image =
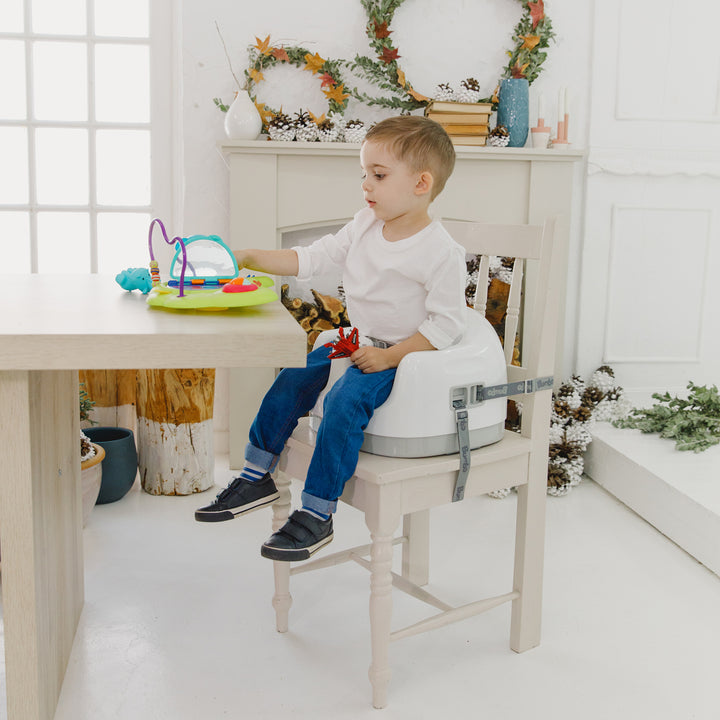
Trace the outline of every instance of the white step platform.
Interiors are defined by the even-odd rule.
[[[585,473],[700,562],[716,574],[720,576],[720,446],[715,446],[701,453],[675,451],[674,442],[654,434],[644,434],[637,430],[619,429],[608,423],[597,423],[585,457]]]

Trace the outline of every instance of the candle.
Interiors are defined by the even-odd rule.
[[[558,95],[558,120],[561,121],[563,120],[565,112],[564,101],[565,103],[565,92],[563,88],[560,88]]]
[[[568,91],[567,86],[564,91],[564,95],[563,108],[564,112],[563,116],[564,128],[563,126],[564,140],[567,141],[568,139],[569,113],[568,95]]]
[[[545,118],[544,96],[541,92],[538,97],[538,119],[540,120]]]

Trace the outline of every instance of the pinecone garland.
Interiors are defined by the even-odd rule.
[[[362,143],[367,132],[367,129],[362,121],[358,119],[348,120],[345,125],[344,132],[344,138],[346,142],[355,143]]]
[[[437,86],[433,94],[433,99],[439,101],[455,101],[455,93],[453,87],[448,83],[441,83],[437,85]]]
[[[494,147],[505,147],[509,144],[510,136],[509,131],[502,125],[497,125],[490,133],[488,137],[488,144]]]
[[[460,102],[478,102],[480,99],[480,89],[479,82],[474,78],[467,78],[461,82],[461,88],[457,94],[456,99]]]
[[[296,134],[295,138],[297,141],[310,142],[317,140],[318,134],[318,130],[317,126],[308,113],[301,110],[297,112],[293,123],[295,128]]]
[[[268,132],[271,140],[284,141],[291,141],[295,139],[296,130],[292,121],[285,113],[280,112],[271,119],[268,123]]]

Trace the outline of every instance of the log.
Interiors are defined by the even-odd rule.
[[[96,404],[89,413],[90,421],[101,426],[124,427],[136,432],[136,370],[79,370],[79,382],[83,383],[90,400]]]
[[[142,487],[146,492],[156,495],[185,495],[209,489],[214,483],[213,409],[215,369],[152,369],[137,371],[137,431],[139,468]]]

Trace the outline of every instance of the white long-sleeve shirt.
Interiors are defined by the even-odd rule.
[[[305,280],[331,270],[341,269],[349,319],[362,335],[394,343],[401,342],[419,331],[435,348],[442,349],[455,343],[462,337],[465,327],[465,288],[466,270],[464,249],[454,241],[438,221],[434,221],[418,233],[401,240],[389,242],[382,235],[383,221],[376,219],[370,208],[364,208],[336,234],[325,235],[307,247],[294,247],[299,262],[298,279]]]

